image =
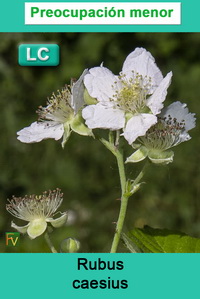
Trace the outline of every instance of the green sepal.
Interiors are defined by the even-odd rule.
[[[69,138],[71,133],[70,126],[69,122],[66,122],[64,125],[64,131],[62,143],[62,147],[64,150],[64,147]]]
[[[148,106],[144,106],[143,109],[140,110],[140,113],[151,114],[152,114],[152,112]]]
[[[11,225],[11,227],[15,229],[21,233],[24,233],[22,234],[26,233],[29,225],[29,222],[27,225],[23,226],[17,226],[12,220]]]
[[[84,91],[84,102],[88,105],[98,104],[96,103],[98,102],[96,98],[91,97],[88,92],[86,88]]]
[[[150,150],[148,156],[151,162],[155,164],[160,164],[165,165],[170,163],[174,161],[173,160],[174,152],[172,151],[168,151],[170,150],[164,151]]]
[[[139,149],[141,146],[141,144],[134,143],[131,145],[133,148],[134,149]]]
[[[134,181],[135,180],[127,180],[126,185],[126,189],[124,190],[126,190],[124,195],[127,197],[130,197],[131,196],[139,190],[142,183],[135,184]]]
[[[148,153],[148,149],[144,146],[141,146],[139,149],[134,152],[131,156],[126,159],[125,163],[135,163],[139,162],[143,160],[147,157]]]
[[[80,111],[72,120],[70,123],[71,127],[72,130],[77,133],[84,136],[93,136],[92,130],[87,127],[84,122],[84,119],[82,117]]]
[[[45,220],[48,222],[50,222],[53,227],[58,228],[64,225],[65,225],[65,224],[67,221],[68,215],[66,211],[65,213],[61,213],[61,216],[55,219],[51,218]]]
[[[129,120],[133,117],[133,114],[130,112],[126,112],[125,115],[125,119],[127,123],[128,121]]]
[[[34,239],[42,234],[43,234],[47,227],[47,224],[45,219],[39,218],[41,219],[34,219],[34,220],[29,222],[29,227],[28,225],[27,233],[31,239]]]

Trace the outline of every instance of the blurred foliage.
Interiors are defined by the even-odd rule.
[[[55,230],[52,234],[52,238],[57,247],[63,239],[70,237],[77,238],[81,243],[81,252],[105,252],[109,251],[118,214],[120,190],[116,163],[113,156],[97,141],[92,138],[72,134],[63,151],[60,141],[48,140],[35,144],[22,144],[16,138],[16,132],[37,119],[35,111],[39,105],[45,106],[47,97],[54,91],[69,83],[71,78],[78,78],[83,69],[98,66],[102,62],[115,73],[118,74],[127,55],[136,47],[144,47],[152,53],[163,75],[172,70],[174,75],[165,105],[177,100],[187,103],[191,112],[195,112],[198,119],[200,114],[200,56],[199,52],[200,44],[200,33],[194,33],[43,33],[1,33],[0,50],[0,163],[0,252],[38,252],[49,251],[42,236],[32,241],[26,235],[21,237],[20,247],[5,247],[5,232],[12,231],[10,224],[13,217],[5,211],[6,200],[13,195],[20,196],[27,194],[41,194],[44,190],[53,189],[57,187],[61,188],[64,193],[64,201],[60,210],[72,210],[72,223],[65,227]],[[170,165],[163,167],[153,165],[149,167],[142,189],[129,201],[128,213],[126,221],[126,227],[131,230],[133,226],[142,227],[148,225],[157,228],[175,229],[200,238],[200,168],[199,164],[200,150],[199,122],[196,129],[191,131],[192,140],[174,148],[175,154],[174,162]],[[57,67],[22,67],[18,65],[18,47],[19,43],[57,43],[61,49],[61,64]],[[135,177],[142,166],[141,162],[137,165],[128,165],[128,169],[131,179]],[[15,223],[25,225],[23,221],[15,219]],[[130,148],[126,146],[127,154],[130,154]]]

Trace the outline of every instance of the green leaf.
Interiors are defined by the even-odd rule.
[[[146,226],[142,229],[136,228],[131,231],[124,236],[123,234],[123,239],[127,248],[132,252],[130,248],[139,248],[142,252],[149,253],[200,253],[200,239],[191,237],[181,232],[164,229],[156,229]]]
[[[124,244],[131,253],[140,253],[142,252],[136,244],[130,240],[130,239],[126,234],[122,234],[122,237]]]

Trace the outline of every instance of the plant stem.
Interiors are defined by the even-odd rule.
[[[125,196],[126,182],[126,178],[124,164],[123,155],[122,151],[118,150],[117,149],[115,157],[116,156],[119,172],[121,188],[122,192],[121,197],[121,203],[119,215],[118,219],[115,233],[114,238],[112,244],[111,251],[109,252],[114,253],[118,250],[117,249],[121,235],[126,214],[127,206],[129,197],[126,194]]]
[[[116,253],[120,239],[125,219],[129,197],[133,194],[126,192],[126,187],[127,183],[125,171],[123,153],[121,149],[119,149],[120,130],[119,132],[119,129],[116,133],[116,138],[114,144],[114,138],[113,133],[111,130],[109,133],[109,141],[108,141],[103,138],[98,139],[105,145],[107,149],[108,149],[113,153],[117,160],[121,189],[121,204],[118,218],[115,233],[112,244],[110,253]],[[145,170],[147,163],[142,170],[138,175],[134,181],[134,186],[136,186],[140,181],[144,175]]]
[[[44,235],[45,240],[50,249],[52,253],[57,253],[57,251],[53,245],[48,232],[47,231]]]
[[[121,204],[115,233],[111,248],[111,253],[116,253],[120,239],[123,227],[127,209],[128,201],[130,196],[126,192],[126,177],[124,164],[123,155],[122,151],[118,150],[117,150],[115,155],[117,160],[119,172],[121,188],[122,192],[121,197]],[[140,181],[143,177],[148,163],[148,161],[143,168],[134,181],[134,182],[135,187]]]

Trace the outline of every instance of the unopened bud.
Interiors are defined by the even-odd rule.
[[[78,251],[80,248],[80,242],[74,238],[66,238],[68,239],[64,239],[61,243],[60,248],[61,253],[74,253],[78,252]]]

